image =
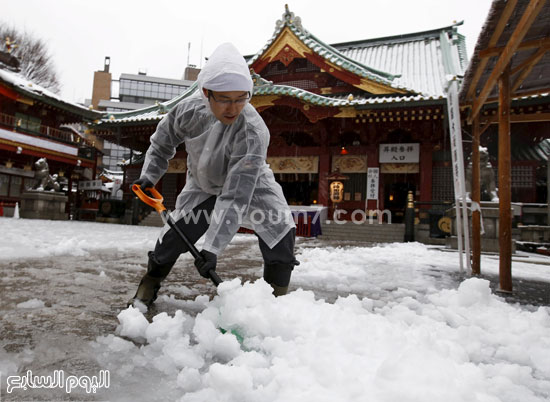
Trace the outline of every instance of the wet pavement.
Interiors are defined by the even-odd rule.
[[[0,262],[0,293],[2,300],[0,307],[0,366],[3,361],[18,362],[19,372],[32,371],[34,375],[49,375],[55,370],[62,370],[76,376],[97,373],[102,369],[97,362],[90,342],[98,337],[114,333],[118,323],[117,316],[134,293],[139,280],[146,268],[146,249],[141,253],[122,253],[118,252],[96,253],[84,257],[66,256],[5,262]],[[252,240],[228,246],[218,265],[218,273],[225,281],[239,276],[244,281],[258,279],[262,273],[262,259],[256,242]],[[193,266],[191,256],[185,255],[180,258],[161,290],[160,295],[174,295],[175,299],[192,299],[202,294],[214,297],[216,290],[210,282],[199,277]],[[509,302],[535,306],[542,305],[550,306],[550,283],[514,279],[514,294],[505,297]],[[67,395],[62,389],[57,392],[48,390],[48,400],[101,400],[105,395],[84,393]],[[183,307],[175,300],[160,296],[157,304],[146,314],[149,319],[162,311],[170,314]],[[298,239],[297,250],[309,247],[338,246],[365,246],[364,243],[326,241]],[[436,277],[441,287],[456,287],[466,276],[435,270],[429,274]],[[23,400],[43,400],[44,393],[39,390],[29,390],[22,394],[13,393],[7,396],[3,388],[0,401]],[[313,291],[317,297],[331,302],[344,293],[322,291],[299,284],[293,286]],[[377,294],[358,295],[380,300],[384,302],[391,300],[393,289],[389,288]],[[491,285],[494,290],[498,288],[498,278],[490,275],[481,276],[491,281]],[[31,308],[34,304],[44,302],[44,308]],[[193,316],[201,311],[185,311]],[[25,302],[29,302],[30,308],[25,308]]]

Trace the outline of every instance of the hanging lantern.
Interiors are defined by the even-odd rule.
[[[338,203],[342,201],[343,199],[343,192],[344,186],[342,182],[338,181],[335,181],[330,184],[330,198],[333,203]]]

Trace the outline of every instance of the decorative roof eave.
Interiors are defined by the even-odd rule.
[[[310,92],[302,89],[284,85],[263,85],[255,90],[251,103],[256,106],[259,97],[273,98],[273,99],[287,96],[299,99],[303,102],[318,106],[333,107],[360,107],[364,105],[388,104],[404,102],[427,101],[446,101],[445,97],[436,97],[421,95],[387,96],[373,97],[359,97],[351,95],[336,97],[330,97]]]
[[[329,97],[309,92],[305,90],[283,85],[264,85],[255,91],[254,96],[251,101],[252,105],[260,112],[274,106],[288,106],[300,109],[312,123],[325,118],[356,118],[366,110],[385,109],[391,109],[418,106],[440,106],[446,104],[446,98],[420,95],[400,96],[362,97],[355,97],[351,95],[338,97]]]
[[[25,79],[21,76],[15,73],[0,69],[0,85],[17,95],[17,101],[31,105],[33,105],[35,101],[43,103],[80,117],[84,120],[91,121],[100,117],[102,113],[71,102],[65,101],[55,94],[42,87],[31,82]]]
[[[101,112],[91,109],[80,107],[71,103],[61,102],[57,99],[51,97],[47,95],[41,95],[30,92],[27,96],[41,102],[60,109],[78,116],[82,117],[82,119],[88,121],[92,121],[96,119],[101,116]]]
[[[317,111],[321,109],[334,109],[333,113],[324,112],[320,113],[326,117],[352,117],[356,114],[349,112],[354,109],[361,110],[367,108],[378,108],[402,106],[432,104],[439,104],[447,100],[443,97],[436,97],[421,95],[388,96],[372,97],[355,97],[351,95],[336,97],[330,97],[317,94],[295,87],[283,85],[274,85],[253,73],[252,77],[256,84],[251,102],[254,107],[261,110],[280,104],[284,104],[283,98],[294,99],[299,103],[289,101],[295,106],[300,105],[300,108],[306,110],[310,107],[315,107]],[[155,124],[173,107],[183,99],[189,97],[197,88],[196,84],[174,100],[133,111],[111,113],[105,114],[104,118],[94,123],[95,131],[117,127],[140,125],[148,122]]]
[[[373,69],[358,62],[344,55],[331,46],[326,44],[301,27],[301,20],[288,10],[288,6],[285,6],[286,10],[282,20],[277,21],[277,27],[272,37],[262,49],[248,61],[249,65],[257,71],[259,71],[273,60],[279,60],[287,66],[295,57],[306,58],[324,70],[329,72],[338,78],[368,92],[376,94],[405,93],[417,93],[416,91],[392,83],[393,80],[399,76]]]
[[[178,96],[166,102],[158,103],[137,110],[118,112],[109,112],[103,113],[101,118],[94,121],[93,126],[99,129],[108,128],[114,125],[133,125],[137,122],[158,121],[175,106],[182,100],[191,96],[198,88],[198,84],[196,82],[184,92]]]

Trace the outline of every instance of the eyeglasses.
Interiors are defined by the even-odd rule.
[[[242,98],[239,98],[235,100],[229,99],[216,99],[216,98],[211,90],[208,90],[208,98],[214,99],[213,100],[218,103],[225,106],[230,105],[234,103],[237,105],[243,105],[247,103],[250,99],[250,94],[248,91],[246,97]]]

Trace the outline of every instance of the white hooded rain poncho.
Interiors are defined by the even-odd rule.
[[[246,61],[232,44],[226,43],[216,49],[198,76],[198,91],[192,96],[183,100],[161,120],[150,140],[151,144],[147,152],[141,175],[156,184],[167,170],[169,160],[174,157],[177,146],[184,142],[187,152],[187,181],[177,200],[172,216],[177,222],[195,207],[213,195],[217,197],[210,225],[205,235],[203,249],[218,254],[226,247],[241,226],[251,228],[272,249],[295,225],[289,208],[282,191],[266,161],[266,157],[270,136],[267,126],[252,105],[247,103],[238,118],[231,125],[225,125],[213,115],[202,88],[214,91],[247,91],[252,95],[253,84]],[[168,229],[167,225],[161,234],[160,241]]]

